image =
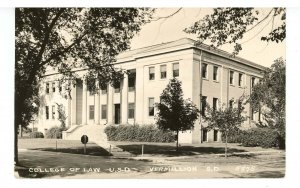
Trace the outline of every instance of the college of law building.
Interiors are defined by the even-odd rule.
[[[84,80],[78,80],[76,86],[72,88],[71,94],[71,98],[66,98],[60,94],[65,89],[58,81],[60,75],[54,72],[47,71],[41,83],[41,103],[39,112],[33,126],[39,131],[44,132],[54,126],[60,126],[59,120],[58,103],[62,106],[67,116],[66,123],[68,130],[63,133],[63,139],[80,139],[80,135],[87,134],[95,139],[102,137],[104,128],[109,125],[132,124],[137,124],[142,125],[155,123],[155,115],[158,111],[155,107],[155,103],[159,102],[159,97],[171,78],[175,77],[182,81],[182,87],[184,95],[184,99],[190,98],[193,102],[200,110],[204,108],[207,103],[214,108],[221,104],[232,105],[232,101],[239,98],[242,94],[249,95],[254,84],[262,77],[261,72],[264,67],[247,60],[237,57],[231,57],[231,54],[221,50],[211,49],[205,45],[195,46],[195,41],[188,38],[184,38],[178,40],[142,48],[125,52],[119,55],[115,64],[116,67],[130,71],[131,75],[125,75],[124,79],[114,87],[109,85],[96,94],[89,93],[86,84]],[[179,142],[186,143],[218,142],[221,141],[221,133],[217,130],[206,131],[205,124],[200,118],[195,123],[193,130],[183,132],[179,134]],[[253,126],[258,119],[258,114],[254,114],[248,103],[245,107],[247,119],[242,126],[247,127]],[[77,75],[84,75],[84,70],[78,70]]]

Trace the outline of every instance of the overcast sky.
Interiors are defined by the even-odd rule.
[[[138,35],[133,38],[131,47],[134,49],[147,46],[176,40],[181,38],[188,37],[196,40],[196,35],[186,34],[183,29],[192,25],[196,21],[202,18],[213,11],[209,8],[184,8],[173,16],[169,18],[156,21],[146,24]],[[272,64],[274,60],[280,57],[285,57],[286,50],[285,41],[281,43],[277,43],[273,42],[268,43],[260,40],[261,36],[267,35],[271,31],[272,27],[272,22],[271,18],[266,20],[255,29],[246,34],[242,41],[241,41],[243,49],[238,56],[242,57],[246,59],[254,62],[268,67]],[[160,17],[167,16],[175,12],[179,8],[161,8],[156,11],[155,17]],[[271,9],[259,9],[261,17],[264,17]],[[228,52],[232,52],[234,46],[224,46],[220,48]],[[273,29],[281,22],[275,19]]]

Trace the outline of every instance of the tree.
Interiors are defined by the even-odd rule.
[[[234,105],[234,101],[232,106],[228,106],[227,108],[225,104],[222,105],[218,108],[214,109],[212,108],[208,105],[206,105],[206,112],[202,113],[202,117],[203,121],[208,123],[208,126],[205,128],[208,130],[216,129],[220,131],[221,133],[225,135],[225,156],[227,159],[227,141],[229,132],[237,130],[246,119],[246,117],[242,115],[244,108],[243,104],[244,96],[241,96],[237,101],[237,105]]]
[[[254,85],[250,96],[248,101],[255,112],[258,112],[263,116],[264,122],[260,117],[258,125],[261,126],[267,126],[276,130],[282,143],[281,147],[284,147],[285,143],[285,104],[286,106],[285,99],[285,82],[286,76],[285,69],[285,60],[280,58],[275,60],[273,65],[265,70],[264,70],[263,74],[263,78],[261,78],[258,84]]]
[[[123,51],[128,49],[132,38],[151,17],[154,9],[142,8],[38,8],[16,8],[15,13],[15,84],[15,162],[18,163],[17,146],[17,142],[18,126],[26,127],[32,120],[32,116],[37,113],[39,106],[39,83],[48,66],[54,68],[57,72],[62,74],[61,81],[70,86],[67,87],[70,93],[71,85],[76,85],[76,79],[78,75],[72,71],[75,68],[87,69],[86,78],[88,85],[94,80],[98,80],[99,84],[93,89],[96,90],[101,86],[112,83],[123,78],[124,71],[116,69],[112,64],[116,61],[116,55]],[[36,106],[32,106],[33,102]]]
[[[234,44],[233,56],[237,55],[242,48],[242,43],[238,42],[244,37],[244,35],[248,32],[252,30],[256,27],[260,25],[265,24],[263,28],[272,22],[272,29],[267,36],[261,36],[261,41],[268,41],[281,42],[285,39],[286,35],[286,8],[273,8],[268,12],[266,16],[262,17],[262,13],[258,10],[253,8],[214,8],[212,14],[206,15],[203,19],[196,21],[193,25],[183,30],[187,33],[192,34],[196,34],[198,39],[196,44],[200,44],[206,41],[211,43],[211,47],[216,48],[225,44]],[[274,22],[276,21],[280,23],[280,24],[274,28]]]
[[[158,125],[159,129],[165,130],[176,131],[177,142],[176,147],[176,151],[178,151],[178,139],[179,131],[184,131],[192,129],[194,125],[195,120],[199,117],[199,111],[190,99],[184,100],[183,97],[183,92],[181,87],[181,83],[182,82],[173,77],[160,96],[160,103],[157,103],[156,105],[158,112],[156,116],[156,122]]]

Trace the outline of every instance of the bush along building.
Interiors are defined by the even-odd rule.
[[[194,40],[187,38],[183,38],[178,40],[142,48],[125,52],[119,55],[115,66],[129,71],[130,75],[125,75],[124,79],[113,87],[109,85],[95,94],[89,92],[87,88],[86,82],[83,78],[77,80],[76,86],[72,86],[70,97],[64,97],[65,85],[59,83],[60,75],[53,70],[50,70],[46,72],[41,82],[40,93],[40,109],[34,125],[38,130],[44,133],[53,126],[57,126],[61,125],[59,108],[66,114],[65,125],[68,129],[63,132],[63,139],[74,139],[79,140],[83,134],[87,134],[93,140],[105,140],[104,128],[110,125],[131,124],[137,124],[142,125],[155,123],[155,115],[158,111],[155,107],[155,103],[159,102],[161,93],[168,83],[171,78],[175,77],[181,81],[184,95],[184,99],[190,98],[200,111],[204,111],[206,103],[214,108],[222,104],[231,105],[232,99],[237,99],[242,95],[249,95],[254,84],[258,82],[264,67],[244,59],[237,57],[232,57],[230,53],[216,49],[211,49],[205,45],[196,46]],[[195,123],[193,130],[179,133],[179,143],[221,142],[221,133],[217,130],[213,130],[207,131],[200,117]],[[255,122],[259,120],[259,114],[252,111],[249,104],[245,105],[245,114],[248,118],[242,125],[243,128],[249,128],[255,126]],[[84,70],[75,70],[79,76],[83,76],[85,72]]]

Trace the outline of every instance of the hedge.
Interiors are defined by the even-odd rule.
[[[174,142],[175,140],[175,135],[173,132],[169,131],[164,131],[160,130],[153,125],[141,125],[143,126],[137,125],[120,125],[118,126],[112,125],[106,127],[104,131],[106,134],[109,141],[123,141],[144,142]]]
[[[53,127],[52,127],[48,130],[46,131],[45,136],[46,138],[61,139],[62,137],[62,131],[66,130],[65,129],[60,127],[55,126]]]
[[[41,132],[31,132],[29,136],[31,138],[44,138],[44,134]]]
[[[241,143],[243,147],[244,146],[249,147],[254,147],[259,146],[264,148],[268,148],[277,147],[282,148],[282,140],[274,129],[266,128],[250,128],[252,129],[244,130],[238,130],[229,132],[228,137],[228,143]],[[222,133],[222,140],[225,141],[225,137]]]

